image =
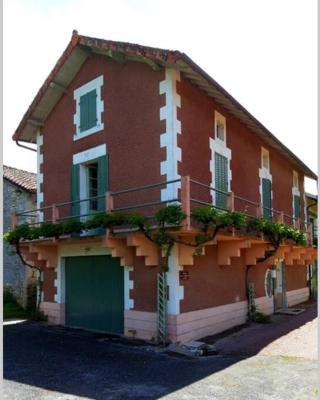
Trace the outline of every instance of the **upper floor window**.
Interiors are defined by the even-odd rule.
[[[260,193],[262,206],[263,216],[265,218],[272,219],[272,177],[270,171],[270,162],[269,151],[262,147],[261,150],[261,167],[259,172],[260,180]]]
[[[88,197],[91,199],[89,203],[89,210],[92,211],[98,211],[98,202],[96,197],[98,196],[98,162],[95,162],[87,164],[87,179]]]
[[[261,154],[262,160],[261,165],[262,163],[262,168],[266,169],[266,170],[270,171],[270,166],[269,153],[267,149],[262,148]]]
[[[293,202],[293,215],[296,219],[301,217],[301,204],[299,186],[299,177],[297,172],[295,171],[293,171],[293,184],[292,188]]]
[[[77,216],[81,215],[83,216],[100,211],[105,211],[105,196],[108,186],[108,164],[106,150],[106,145],[104,144],[73,155],[73,165],[71,171],[71,199],[73,203],[72,210],[72,215]],[[85,200],[80,203],[79,200]]]
[[[212,191],[212,201],[215,206],[219,208],[226,209],[227,207],[227,200],[231,185],[232,174],[230,166],[231,154],[231,149],[228,148],[226,142],[226,118],[216,110],[214,113],[214,138],[210,137],[209,142],[211,153],[210,168],[212,180],[211,181],[211,185],[215,190]]]
[[[100,131],[104,128],[101,115],[104,110],[104,103],[101,97],[101,90],[103,83],[103,77],[102,75],[87,83],[74,91],[74,98],[76,102],[76,111],[74,115],[74,123],[76,127],[76,132],[73,139],[76,140]]]
[[[299,182],[298,173],[295,171],[293,171],[293,187],[298,189],[299,191]]]
[[[216,111],[215,112],[215,137],[223,142],[226,142],[226,119],[223,115]]]

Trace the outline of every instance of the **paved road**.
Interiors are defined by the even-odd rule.
[[[317,314],[317,304],[314,302],[309,302],[300,305],[295,308],[305,308],[305,312],[295,316],[274,314],[272,316],[272,324],[253,324],[237,331],[218,340],[213,340],[217,349],[219,350],[219,354],[228,355],[237,355],[250,356],[258,354],[263,355],[279,355],[293,357],[298,357],[313,360],[317,360],[318,356],[317,342],[318,334],[317,325],[318,321]],[[208,343],[213,341],[209,338]]]
[[[219,356],[197,359],[191,359],[166,354],[148,346],[137,345],[97,334],[38,324],[23,323],[4,327],[4,400],[29,400],[33,399],[56,400],[92,399],[133,400],[157,399],[182,400],[277,400],[288,399],[311,400],[317,398],[317,367],[315,361],[290,357],[256,355],[248,359],[238,356]]]

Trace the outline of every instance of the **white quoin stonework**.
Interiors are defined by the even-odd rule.
[[[43,154],[41,150],[41,146],[43,145],[43,135],[40,134],[40,131],[37,135],[37,187],[37,209],[41,208],[43,201],[44,198],[43,193],[41,190],[41,185],[43,182],[43,174],[40,170],[43,163]],[[43,213],[39,211],[38,215],[39,221],[43,221]]]
[[[183,271],[183,266],[179,266],[178,249],[177,244],[173,248],[169,257],[169,261],[168,265],[169,269],[167,273],[167,284],[169,288],[169,299],[167,302],[167,313],[170,315],[176,315],[180,314],[180,300],[183,300],[184,296],[184,287],[180,285],[179,275],[179,271]]]
[[[166,120],[166,131],[160,135],[160,148],[166,148],[166,159],[162,161],[160,167],[161,173],[165,178],[168,181],[181,178],[178,172],[178,162],[181,161],[181,150],[178,146],[178,134],[181,134],[181,123],[177,117],[177,107],[181,107],[181,99],[176,90],[176,82],[180,80],[180,72],[174,69],[166,68],[165,75],[165,80],[160,82],[160,87],[159,89],[160,95],[165,94],[165,106],[160,108],[160,120]],[[163,201],[178,198],[178,190],[181,186],[180,182],[167,185],[167,187],[161,190],[161,200]]]
[[[130,279],[130,272],[133,271],[133,267],[124,267],[124,300],[125,310],[129,310],[134,308],[134,300],[130,298],[130,290],[133,289],[133,280]]]

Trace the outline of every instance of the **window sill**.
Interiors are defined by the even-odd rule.
[[[103,131],[104,127],[104,124],[102,123],[96,126],[89,129],[90,130],[83,131],[78,133],[73,136],[73,140],[76,141],[83,138],[99,132]]]

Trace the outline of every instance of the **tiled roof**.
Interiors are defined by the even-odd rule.
[[[7,179],[7,180],[25,190],[31,192],[36,192],[36,174],[34,173],[22,170],[7,166],[3,165],[3,178]]]

